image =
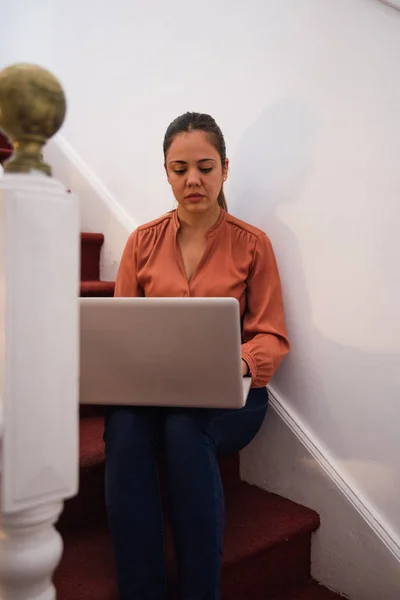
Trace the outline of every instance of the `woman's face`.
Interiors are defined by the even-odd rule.
[[[223,182],[227,179],[228,165],[228,160],[222,165],[219,153],[210,142],[207,133],[197,130],[181,133],[175,136],[166,156],[166,165],[167,177],[179,206],[190,212],[204,212],[216,206],[218,196],[221,190]]]

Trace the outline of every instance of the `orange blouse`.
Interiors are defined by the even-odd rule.
[[[115,296],[176,297],[234,297],[239,301],[242,320],[242,357],[248,365],[253,379],[253,387],[261,387],[266,385],[289,350],[289,343],[285,324],[280,279],[271,243],[263,231],[237,219],[221,209],[220,215],[215,225],[208,231],[206,248],[196,271],[188,283],[177,238],[180,223],[175,209],[156,220],[137,228],[129,237],[121,260],[115,288]]]

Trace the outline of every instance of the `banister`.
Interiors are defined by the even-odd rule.
[[[51,577],[62,555],[62,540],[54,526],[62,510],[64,500],[76,494],[78,487],[78,437],[79,323],[78,302],[80,259],[79,205],[76,197],[51,176],[51,167],[43,162],[42,149],[47,140],[59,129],[65,117],[66,103],[61,85],[51,73],[35,65],[22,64],[8,67],[0,72],[0,125],[14,146],[14,153],[4,164],[4,174],[0,179],[0,409],[2,416],[0,495],[0,599],[5,600],[55,600],[56,594]]]

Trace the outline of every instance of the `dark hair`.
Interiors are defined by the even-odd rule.
[[[206,114],[191,112],[187,112],[174,120],[168,127],[164,137],[163,147],[164,157],[165,158],[174,138],[177,134],[194,130],[198,130],[203,131],[208,134],[211,143],[219,153],[222,165],[224,168],[226,157],[226,152],[225,141],[221,130],[215,121],[210,115]],[[222,185],[222,187],[217,199],[219,206],[227,211],[227,205]]]

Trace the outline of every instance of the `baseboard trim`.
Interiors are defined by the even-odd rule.
[[[289,428],[300,441],[310,454],[317,462],[326,474],[348,501],[357,511],[380,540],[397,560],[400,561],[400,542],[390,528],[369,504],[354,484],[346,479],[339,471],[336,467],[334,461],[327,451],[320,445],[301,419],[282,397],[274,390],[273,386],[269,386],[270,405]]]

